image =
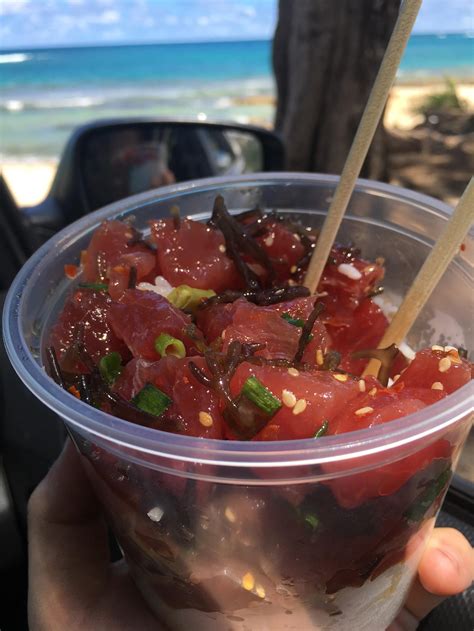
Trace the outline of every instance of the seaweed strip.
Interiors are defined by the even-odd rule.
[[[318,302],[316,298],[313,309],[302,328],[297,350],[293,360],[293,364],[299,364],[301,361],[306,347],[310,341],[310,337],[315,321],[325,308],[323,303]]]
[[[128,288],[129,289],[134,289],[136,288],[137,276],[137,269],[135,266],[131,266],[129,271]]]
[[[63,388],[66,388],[64,379],[57,357],[56,352],[53,346],[47,347],[47,355],[48,363],[50,371],[50,375],[57,384]]]
[[[211,223],[221,230],[225,238],[227,253],[234,261],[239,272],[242,276],[246,284],[246,287],[250,289],[256,289],[260,287],[260,280],[253,270],[246,264],[241,255],[241,251],[247,254],[266,269],[268,275],[268,279],[271,283],[275,278],[275,271],[270,259],[265,251],[245,230],[245,226],[241,225],[228,211],[222,196],[218,195],[215,200],[211,219]]]
[[[276,287],[264,290],[253,291],[249,290],[243,292],[231,290],[225,291],[217,295],[205,300],[199,305],[199,309],[205,308],[217,304],[230,303],[235,301],[240,298],[244,298],[250,302],[260,306],[267,306],[292,300],[297,298],[310,296],[310,292],[306,287],[298,285],[290,286]]]
[[[383,349],[372,349],[362,350],[352,353],[351,356],[355,359],[367,358],[368,359],[376,359],[380,361],[381,365],[377,377],[379,381],[383,386],[387,386],[390,372],[394,362],[399,352],[398,347],[394,344],[393,344]]]

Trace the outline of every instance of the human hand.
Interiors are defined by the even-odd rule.
[[[88,628],[97,631],[159,631],[163,628],[153,615],[133,583],[124,562],[110,563],[106,527],[98,504],[74,446],[68,441],[60,457],[32,495],[29,504],[29,619],[30,631],[83,631]],[[454,529],[440,528],[434,531],[418,567],[418,578],[411,590],[404,609],[388,631],[414,631],[419,623],[444,597],[461,592],[469,586],[474,577],[474,551],[464,537]]]
[[[79,456],[72,442],[68,440],[60,456],[44,479],[32,494],[28,507],[29,569],[28,617],[30,631],[159,631],[163,629],[151,612],[129,575],[125,561],[110,564],[107,528],[90,483],[83,470]]]

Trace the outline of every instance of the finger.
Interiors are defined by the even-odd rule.
[[[448,596],[460,593],[470,586],[474,578],[474,550],[464,536],[457,530],[450,528],[435,528],[418,567],[418,578],[410,592],[406,607],[418,620],[422,619],[443,600]]]
[[[62,453],[47,475],[30,497],[28,508],[29,568],[29,590],[30,610],[34,610],[37,617],[51,620],[53,611],[60,629],[60,617],[71,616],[77,602],[86,607],[93,604],[102,590],[107,576],[109,556],[106,528],[90,484],[83,471],[79,456],[71,442],[67,441]],[[42,628],[39,622],[37,628]]]

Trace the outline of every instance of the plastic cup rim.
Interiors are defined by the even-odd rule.
[[[200,179],[164,187],[136,195],[107,206],[84,217],[63,229],[44,244],[24,265],[13,282],[6,298],[3,316],[3,328],[6,350],[14,369],[32,393],[67,422],[80,431],[95,435],[117,445],[165,458],[211,465],[247,467],[290,467],[345,461],[394,450],[435,434],[463,419],[474,409],[474,390],[472,381],[436,404],[390,423],[388,433],[385,425],[334,436],[286,441],[249,442],[209,439],[178,435],[136,425],[98,410],[71,396],[54,382],[34,358],[22,333],[20,323],[25,294],[33,271],[50,251],[67,246],[67,241],[112,216],[118,216],[140,206],[165,200],[180,194],[238,186],[279,185],[293,183],[335,184],[339,178],[333,175],[279,172]],[[359,179],[355,190],[383,195],[416,204],[445,216],[452,212],[451,207],[431,197],[386,184]]]

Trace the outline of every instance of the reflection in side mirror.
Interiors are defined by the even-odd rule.
[[[191,179],[223,175],[231,175],[268,170],[280,170],[283,166],[283,149],[280,141],[273,133],[251,127],[202,123],[145,122],[95,126],[84,135],[80,142],[79,163],[84,195],[90,211],[123,198],[151,189]]]

